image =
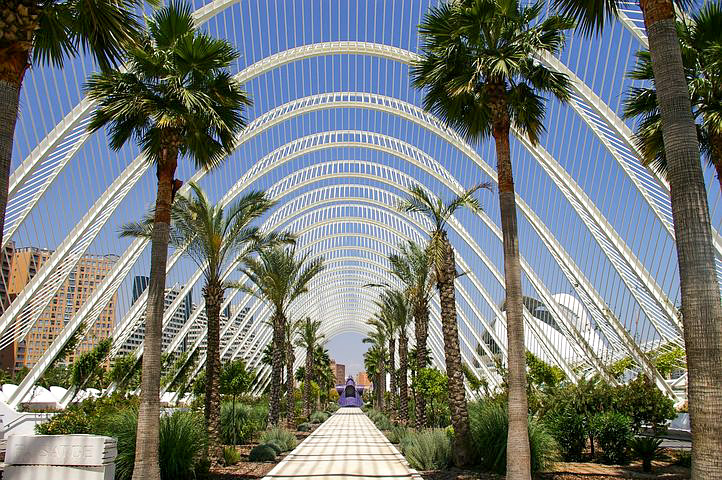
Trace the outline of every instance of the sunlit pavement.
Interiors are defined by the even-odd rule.
[[[410,469],[404,458],[359,408],[342,408],[326,421],[295,449],[264,478],[269,479],[282,479],[286,478],[331,480],[338,479],[421,479],[420,475]]]

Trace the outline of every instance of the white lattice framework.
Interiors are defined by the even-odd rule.
[[[306,89],[306,94],[274,103],[269,97],[237,141],[238,155],[252,155],[247,168],[236,169],[238,178],[228,186],[215,175],[195,171],[190,180],[210,183],[223,206],[260,182],[279,205],[263,222],[268,229],[287,229],[300,233],[299,247],[338,264],[319,277],[313,293],[294,309],[293,315],[312,314],[322,319],[328,336],[347,331],[365,332],[363,323],[373,309],[374,292],[362,286],[372,281],[392,281],[385,258],[405,239],[424,240],[425,220],[405,217],[393,209],[403,191],[423,175],[425,186],[435,193],[458,193],[470,184],[464,173],[474,166],[474,179],[497,181],[492,157],[471,145],[414,101],[383,93],[346,89],[315,93]],[[539,297],[570,346],[560,347],[530,311],[524,310],[528,333],[538,341],[547,356],[575,382],[580,360],[586,370],[607,376],[606,366],[624,356],[631,356],[639,367],[671,396],[673,391],[648,358],[646,350],[669,344],[682,345],[680,321],[675,303],[674,260],[649,260],[651,247],[642,245],[634,229],[619,230],[619,222],[594,200],[601,193],[589,191],[589,184],[550,143],[534,145],[516,131],[520,157],[529,158],[555,192],[537,205],[538,192],[517,191],[517,205],[536,249],[521,253],[526,293]],[[25,337],[83,257],[103,240],[138,188],[147,183],[149,166],[141,156],[126,153],[114,180],[101,191],[77,223],[59,226],[53,253],[0,317],[0,348]],[[614,165],[601,168],[619,172],[628,188],[624,194],[637,200],[647,213],[640,232],[657,231],[657,244],[674,245],[668,184],[640,165],[632,131],[619,117],[610,95],[588,81],[589,75],[567,55],[539,55],[537,60],[570,78],[574,92],[569,107],[575,128],[587,128],[589,138],[577,139],[576,149],[590,141],[597,142]],[[29,149],[12,171],[3,245],[47,234],[37,225],[68,167],[81,160],[102,134],[90,135],[85,129],[95,103],[81,96],[64,117]],[[499,262],[476,237],[483,236],[499,247],[502,236],[496,216],[484,213],[456,218],[450,224],[454,238],[463,244],[456,256],[460,269],[469,273],[459,282],[460,316],[464,361],[478,365],[493,386],[497,381],[493,370],[479,354],[492,355],[482,336],[488,334],[505,355],[505,342],[494,333],[493,321],[505,322],[499,295],[504,286]],[[366,40],[305,41],[286,47],[260,51],[235,77],[252,91],[281,71],[294,73],[315,61],[366,58],[381,65],[398,65],[401,72],[418,57],[401,39],[386,43],[386,28],[374,27]],[[118,261],[83,303],[13,395],[9,403],[17,407],[79,325],[91,325],[147,256],[145,240],[135,240],[122,249]],[[243,357],[245,351],[257,352],[245,359],[256,367],[269,333],[262,323],[268,315],[267,306],[236,292],[229,292],[223,306],[238,306],[221,333],[225,335],[243,310],[241,326],[222,353],[227,358]],[[335,129],[297,134],[290,125],[331,112],[379,116],[416,127],[417,143],[396,131],[387,134],[367,129]],[[234,12],[246,6],[236,0],[214,0],[195,11],[196,22],[216,35],[227,35],[229,17],[233,38],[254,38],[234,28]],[[549,209],[563,206],[583,229],[600,266],[590,271],[587,260],[579,257],[580,247],[560,238],[558,230],[544,223]],[[180,278],[181,292],[165,311],[165,329],[188,294],[198,290],[201,270],[188,268],[178,250],[169,257],[167,272]],[[147,298],[145,291],[120,314],[115,327],[112,352],[115,356],[141,321]],[[617,59],[647,41],[633,5],[623,10],[619,35],[632,34],[627,50],[617,47]],[[554,291],[572,292],[599,335],[592,336],[572,320]],[[177,350],[205,307],[201,300],[167,350]],[[722,239],[714,230],[718,275],[722,277]],[[611,274],[629,301],[614,297],[607,282]],[[440,352],[440,330],[434,326],[432,344]],[[235,263],[226,269],[225,278],[237,277]],[[344,312],[343,304],[359,304],[354,313]],[[388,164],[367,158],[366,154],[394,161]],[[409,23],[415,27],[419,20],[411,10]],[[263,367],[258,388],[269,378]],[[443,160],[451,153],[456,160],[448,165]],[[189,349],[200,348],[202,335]],[[563,126],[549,133],[563,136]],[[364,245],[344,245],[352,239]]]

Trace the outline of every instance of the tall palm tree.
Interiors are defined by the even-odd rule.
[[[370,348],[364,354],[364,366],[373,383],[374,399],[377,409],[384,410],[385,374],[385,370],[384,365],[387,360],[386,339],[383,332],[373,331],[367,337],[363,339],[363,342],[372,344]]]
[[[390,254],[391,273],[397,277],[405,286],[405,293],[409,300],[413,314],[414,322],[415,341],[416,345],[413,357],[416,365],[427,366],[428,350],[427,345],[429,314],[429,302],[432,294],[435,281],[426,250],[411,240],[399,246],[399,254]],[[418,396],[415,400],[415,428],[422,428],[427,427],[425,398]]]
[[[143,4],[143,0],[64,0],[4,0],[0,12],[0,244],[2,244],[14,134],[19,108],[19,96],[25,73],[31,64],[63,67],[65,60],[76,55],[79,49],[90,53],[103,70],[115,65],[122,59],[125,48],[137,41],[142,29],[137,13]],[[151,5],[158,5],[157,0],[151,0]]]
[[[237,287],[267,303],[273,308],[272,320],[273,330],[273,361],[270,393],[269,420],[271,424],[278,424],[280,412],[280,396],[285,338],[285,328],[289,307],[308,290],[311,280],[324,269],[323,258],[308,261],[308,253],[297,258],[295,248],[285,248],[275,247],[261,250],[257,258],[245,258],[241,270],[249,279],[251,285],[241,285]]]
[[[716,3],[708,3],[701,11],[692,15],[690,19],[677,21],[677,31],[681,46],[683,66],[693,108],[693,116],[701,122],[696,124],[699,146],[709,165],[715,168],[719,184],[722,188],[722,71],[722,7]],[[636,141],[643,155],[642,161],[646,165],[650,165],[662,175],[667,176],[668,168],[664,147],[661,120],[650,53],[646,50],[637,52],[637,66],[628,74],[631,78],[646,82],[648,86],[631,88],[626,95],[624,114],[626,119],[638,117],[642,118],[636,130]]]
[[[422,58],[412,69],[413,85],[426,90],[424,105],[472,141],[493,136],[496,147],[501,224],[503,236],[505,285],[509,306],[507,311],[508,357],[510,376],[507,472],[511,479],[530,478],[530,454],[527,426],[527,408],[523,329],[523,310],[515,196],[510,149],[510,130],[513,126],[535,144],[544,130],[545,101],[539,92],[548,93],[565,102],[570,95],[568,78],[564,75],[551,71],[533,59],[537,52],[557,53],[564,45],[563,31],[573,26],[572,20],[558,16],[549,16],[543,21],[539,19],[543,6],[542,2],[523,7],[518,0],[459,0],[430,10],[420,27],[422,42]]]
[[[398,290],[390,290],[384,297],[384,303],[388,305],[388,308],[391,312],[398,336],[399,366],[397,380],[399,395],[399,417],[402,423],[406,423],[408,419],[408,338],[407,332],[411,318],[411,314],[408,301],[404,293]]]
[[[448,238],[446,230],[447,223],[453,214],[461,207],[466,207],[478,213],[481,208],[474,195],[480,188],[488,188],[487,184],[480,184],[455,197],[445,205],[440,198],[432,197],[418,185],[411,187],[408,197],[399,205],[399,209],[408,213],[419,213],[425,216],[431,221],[432,229],[427,249],[440,297],[442,328],[446,368],[448,377],[448,391],[452,422],[454,429],[454,459],[456,464],[460,466],[468,464],[470,460],[469,443],[469,419],[465,395],[464,380],[459,342],[454,284],[457,276],[454,250]]]
[[[318,320],[312,320],[308,316],[299,324],[298,333],[298,337],[295,345],[306,350],[304,385],[304,416],[309,417],[311,413],[311,384],[312,376],[315,367],[314,362],[314,351],[325,342],[325,338],[324,334],[320,332],[321,322]]]
[[[89,124],[89,130],[95,131],[110,123],[110,147],[117,150],[133,137],[137,138],[147,159],[156,165],[157,193],[151,238],[151,266],[146,314],[145,343],[142,367],[141,401],[137,432],[137,444],[133,479],[159,479],[158,454],[160,362],[166,269],[173,195],[182,182],[174,179],[179,156],[191,157],[197,167],[209,169],[216,166],[233,151],[235,138],[245,124],[241,109],[250,102],[241,87],[232,77],[228,69],[239,53],[226,41],[213,38],[195,28],[190,5],[173,2],[157,11],[148,22],[149,31],[140,39],[138,45],[128,50],[127,72],[112,70],[90,76],[87,85],[88,96],[99,102]]]
[[[397,414],[396,397],[396,370],[395,365],[396,345],[397,323],[396,321],[393,300],[390,296],[389,291],[383,291],[380,298],[376,303],[379,309],[375,316],[367,321],[370,326],[375,327],[377,331],[382,332],[387,342],[388,354],[388,369],[390,376],[390,382],[389,386],[390,394],[390,401],[389,410],[392,415]]]
[[[286,363],[286,420],[290,429],[294,423],[295,404],[294,397],[294,383],[293,366],[295,362],[295,355],[293,342],[298,330],[299,322],[287,321],[285,327],[285,341],[284,343],[286,351],[285,359]]]
[[[722,318],[722,305],[716,273],[715,259],[707,194],[700,159],[700,152],[690,96],[690,89],[685,74],[682,51],[676,29],[675,4],[682,8],[691,3],[686,0],[638,0],[644,19],[659,109],[669,185],[679,268],[681,307],[688,371],[688,392],[692,439],[692,479],[722,478],[722,464],[719,453],[722,449],[722,373],[722,330],[719,323]],[[621,0],[590,1],[586,0],[554,0],[562,12],[578,18],[583,33],[600,33],[608,19],[617,15],[619,8],[626,8]]]
[[[212,203],[197,184],[190,183],[192,196],[178,196],[172,204],[169,243],[176,248],[183,248],[186,255],[192,259],[202,270],[205,280],[203,289],[208,329],[207,335],[206,388],[204,411],[208,434],[210,459],[214,464],[220,457],[220,373],[221,369],[220,348],[220,312],[225,290],[233,285],[222,278],[230,262],[239,255],[243,256],[266,245],[289,240],[288,236],[271,233],[265,234],[251,224],[275,204],[267,198],[263,192],[254,191],[245,195],[224,210],[221,205]],[[145,221],[124,226],[121,233],[125,236],[150,238],[153,230],[153,217],[147,217]]]

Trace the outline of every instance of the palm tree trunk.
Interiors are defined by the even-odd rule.
[[[684,333],[688,370],[688,384],[689,408],[692,437],[692,479],[722,478],[722,407],[722,310],[719,287],[715,272],[715,252],[713,247],[709,211],[688,87],[684,74],[680,47],[676,32],[674,8],[671,0],[640,0],[646,27],[662,123],[663,139],[668,165],[668,175],[678,257]]]
[[[397,410],[396,397],[396,381],[395,358],[395,340],[392,336],[388,341],[389,355],[389,365],[390,381],[389,379],[390,401],[389,410],[392,417],[396,415]]]
[[[286,369],[287,375],[286,380],[287,402],[287,409],[286,416],[288,427],[291,429],[294,423],[295,411],[294,389],[293,366],[295,361],[293,347],[290,337],[286,343]]]
[[[526,387],[526,372],[520,259],[519,254],[515,197],[509,141],[509,119],[505,113],[502,119],[494,123],[493,134],[496,143],[498,183],[499,187],[500,209],[503,239],[506,300],[507,343],[508,355],[508,397],[509,425],[507,441],[507,479],[512,480],[529,480],[531,476],[530,465],[531,457],[528,434],[528,403]]]
[[[281,313],[277,312],[273,320],[273,345],[272,374],[270,394],[269,419],[269,423],[273,425],[278,425],[280,414],[280,393],[282,380],[283,362],[283,356],[285,333],[285,320]]]
[[[457,466],[464,466],[470,463],[469,442],[469,434],[470,430],[468,412],[465,395],[464,380],[459,342],[454,284],[456,277],[455,254],[445,232],[441,232],[444,252],[444,264],[441,271],[437,272],[437,285],[440,296],[442,327],[446,368],[448,377],[448,393],[452,424],[454,428],[454,461]]]
[[[405,330],[399,333],[399,355],[400,359],[398,384],[399,382],[399,396],[400,420],[406,425],[408,418],[408,394],[407,375],[408,361],[407,357],[408,353],[408,341]]]
[[[28,66],[29,50],[17,50],[11,54],[11,49],[7,49],[5,53],[0,53],[0,246],[2,243],[6,208],[8,199],[9,179],[12,157],[14,134],[19,108],[19,95],[25,72]],[[3,250],[2,255],[6,255]]]
[[[208,324],[206,372],[205,417],[208,439],[208,457],[212,465],[216,464],[221,456],[220,419],[220,373],[221,369],[220,348],[220,310],[223,300],[223,290],[219,283],[214,282],[206,285],[203,290]]]
[[[306,354],[305,368],[304,383],[304,414],[306,418],[310,417],[311,411],[311,383],[313,364],[313,349],[308,347]]]
[[[154,222],[151,238],[151,267],[148,290],[148,298],[145,316],[145,327],[144,350],[142,360],[141,393],[136,439],[136,449],[133,480],[160,480],[159,456],[159,439],[160,391],[162,336],[162,323],[164,308],[165,287],[173,181],[177,163],[178,150],[177,143],[172,141],[171,146],[164,147],[161,157],[161,162],[157,169],[158,180]]]
[[[427,350],[428,322],[429,318],[428,305],[419,303],[415,307],[414,315],[416,346],[416,355],[417,371],[426,367],[427,359]],[[425,398],[421,395],[415,395],[415,428],[420,429],[427,427],[426,408]]]

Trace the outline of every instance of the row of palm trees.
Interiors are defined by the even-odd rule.
[[[80,49],[91,52],[102,70],[88,81],[88,95],[100,103],[89,126],[93,132],[109,124],[110,146],[118,150],[133,137],[156,168],[158,184],[151,236],[151,270],[146,321],[146,335],[135,478],[159,478],[157,462],[161,326],[172,200],[181,183],[174,178],[179,157],[190,156],[198,167],[213,168],[233,150],[233,139],[245,124],[242,111],[251,102],[227,70],[239,54],[226,42],[196,31],[189,6],[174,3],[157,11],[144,31],[135,13],[142,4],[139,0],[108,2],[104,0],[7,0],[0,9],[3,26],[0,36],[0,236],[3,228],[14,132],[23,77],[30,63],[60,65]],[[431,9],[420,27],[422,59],[411,72],[415,86],[425,89],[425,106],[473,141],[490,136],[495,139],[503,236],[508,329],[510,412],[508,470],[510,478],[529,478],[524,361],[521,289],[513,178],[509,149],[509,133],[512,126],[535,142],[543,132],[545,105],[541,94],[550,94],[565,102],[569,97],[569,79],[532,60],[536,52],[558,53],[564,45],[564,33],[576,19],[580,33],[597,36],[608,19],[617,14],[621,1],[554,0],[558,14],[539,21],[541,5],[520,6],[518,0],[456,0]],[[719,27],[700,36],[693,26],[689,39],[678,33],[673,0],[639,0],[650,48],[640,67],[640,78],[654,78],[654,92],[643,110],[629,101],[629,115],[643,114],[643,127],[656,126],[656,147],[645,158],[663,158],[669,180],[678,257],[685,341],[689,374],[689,398],[693,438],[693,478],[722,477],[718,453],[722,448],[722,371],[722,333],[719,327],[722,314],[705,185],[703,179],[695,115],[701,117],[703,147],[719,152]],[[446,288],[440,301],[448,306],[454,291]],[[451,269],[441,270],[442,283],[448,287]],[[218,297],[218,289],[207,292],[211,303]],[[112,68],[125,59],[127,70]],[[702,26],[703,16],[693,18]],[[640,144],[646,134],[640,130]]]
[[[528,403],[526,395],[521,281],[514,183],[509,138],[512,127],[536,144],[544,130],[545,102],[543,95],[552,95],[563,103],[570,99],[570,81],[565,75],[550,70],[534,59],[538,53],[556,55],[564,46],[565,32],[575,26],[583,35],[598,35],[609,18],[617,15],[621,1],[553,0],[558,13],[542,18],[543,2],[524,6],[517,0],[454,0],[430,9],[419,28],[421,39],[421,59],[411,70],[413,85],[424,90],[424,106],[473,142],[492,136],[496,145],[499,202],[503,237],[508,352],[509,426],[507,444],[507,477],[514,480],[530,479],[530,453],[527,425]],[[722,478],[722,462],[718,461],[722,443],[722,372],[718,367],[722,359],[722,307],[716,273],[711,226],[692,104],[695,100],[695,115],[702,117],[701,138],[710,138],[709,150],[718,143],[720,128],[720,50],[719,7],[710,7],[695,18],[697,27],[679,30],[684,41],[681,49],[673,0],[640,0],[650,51],[640,54],[641,62],[634,77],[653,80],[653,90],[633,91],[627,103],[627,114],[644,116],[637,138],[648,161],[663,158],[670,189],[681,285],[682,315],[689,376],[689,404],[693,437],[692,478]],[[717,27],[698,33],[708,16]],[[707,100],[710,108],[700,107]]]
[[[397,207],[404,212],[423,215],[429,222],[428,243],[422,247],[411,241],[399,247],[399,253],[390,255],[391,272],[400,282],[402,289],[381,285],[384,289],[377,302],[378,312],[367,324],[373,329],[363,341],[372,345],[365,355],[365,366],[374,376],[376,401],[379,408],[384,408],[384,397],[386,372],[385,365],[388,364],[390,376],[391,410],[404,423],[408,418],[408,393],[407,380],[408,358],[408,330],[413,321],[415,336],[415,364],[423,369],[428,361],[427,337],[429,318],[429,304],[435,288],[439,295],[445,363],[448,380],[449,403],[454,434],[454,461],[460,466],[471,462],[469,439],[470,429],[464,384],[464,376],[459,341],[454,282],[459,274],[456,269],[455,253],[447,233],[447,223],[458,209],[466,207],[477,213],[481,208],[475,194],[481,189],[488,188],[487,184],[480,184],[455,197],[446,203],[419,186],[411,186],[407,198]],[[416,428],[426,427],[425,406],[422,396],[416,396]],[[395,347],[398,336],[400,368],[395,370]],[[399,406],[397,411],[395,399],[397,389],[399,393]]]

